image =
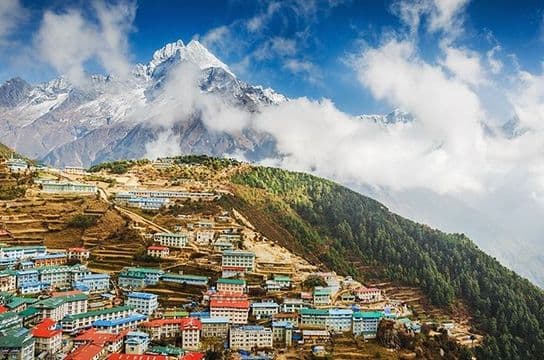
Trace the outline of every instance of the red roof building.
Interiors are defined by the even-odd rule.
[[[205,357],[204,353],[196,352],[188,352],[181,357],[180,360],[203,360]]]
[[[105,352],[105,348],[101,346],[92,344],[88,344],[79,347],[75,350],[67,355],[64,360],[97,360],[101,358]]]
[[[173,319],[155,319],[150,321],[144,322],[139,325],[139,328],[143,329],[150,334],[151,340],[158,340],[168,338],[172,338],[178,335],[180,331],[180,326],[186,318],[177,318]]]
[[[53,319],[49,318],[45,318],[33,328],[31,329],[31,333],[35,340],[35,348],[38,353],[45,352],[52,355],[59,351],[62,347],[62,330],[56,327],[57,323]]]
[[[6,306],[0,305],[0,313],[3,313],[8,311],[8,308],[4,307]]]
[[[169,255],[169,248],[165,246],[157,245],[153,245],[148,247],[147,248],[147,255],[161,258],[165,257]]]
[[[200,332],[202,329],[202,324],[200,320],[193,317],[179,319],[183,321],[180,323],[181,343],[182,348],[187,349],[198,349],[200,344]]]
[[[107,359],[110,360],[168,360],[168,357],[164,355],[151,355],[145,354],[141,355],[137,354],[123,354],[115,353],[110,355]]]
[[[75,345],[83,345],[90,344],[97,345],[102,347],[106,347],[109,352],[116,352],[122,350],[123,342],[124,338],[129,331],[130,330],[125,330],[120,332],[116,334],[105,332],[98,332],[95,328],[91,328],[74,338],[73,341]]]

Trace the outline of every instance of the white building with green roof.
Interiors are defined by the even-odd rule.
[[[218,278],[216,285],[216,290],[219,292],[224,292],[238,294],[244,294],[246,287],[246,282],[244,279],[226,278]]]

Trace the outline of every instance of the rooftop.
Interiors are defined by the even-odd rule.
[[[217,281],[218,284],[232,284],[241,285],[245,285],[246,283],[244,279],[226,278],[219,278]]]
[[[154,299],[158,298],[156,294],[141,292],[132,292],[127,295],[130,298],[146,299],[147,300]]]

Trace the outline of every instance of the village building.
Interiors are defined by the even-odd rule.
[[[153,235],[153,240],[163,246],[175,248],[183,248],[187,246],[188,237],[186,233],[167,233],[163,232],[161,233],[157,233]]]
[[[91,329],[86,330],[73,339],[74,346],[90,345],[90,344],[98,346],[105,348],[108,352],[112,353],[121,351],[123,347],[125,335],[129,332],[128,331],[120,332],[119,334],[115,334],[104,332],[100,332],[93,328],[89,328]]]
[[[164,258],[169,256],[169,248],[165,246],[154,245],[150,245],[152,246],[147,247],[147,255],[150,256],[160,258]]]
[[[17,288],[17,284],[16,280],[17,280],[16,272],[12,270],[2,270],[4,271],[0,271],[0,292],[15,292]]]
[[[185,274],[177,274],[165,273],[161,278],[162,281],[172,282],[181,284],[185,284],[201,286],[208,286],[209,278],[204,276]]]
[[[95,328],[100,331],[102,331],[114,333],[118,333],[124,330],[135,330],[139,325],[147,320],[147,316],[142,314],[136,313],[132,313],[123,317],[119,317],[114,319],[103,319],[97,320],[92,323],[93,328]]]
[[[33,262],[35,267],[63,265],[67,263],[67,255],[64,253],[49,253],[45,254],[42,254],[37,256],[32,259]]]
[[[185,318],[172,318],[170,319],[156,319],[150,320],[140,324],[139,329],[149,334],[152,341],[153,340],[161,340],[176,337],[179,333],[181,324]]]
[[[142,314],[149,315],[153,314],[158,308],[158,297],[156,294],[141,292],[132,292],[127,295],[126,305],[134,307],[136,311]]]
[[[245,275],[246,269],[245,267],[241,266],[222,266],[222,278],[242,277]]]
[[[375,338],[377,333],[378,325],[380,321],[384,316],[383,312],[375,311],[364,311],[360,312],[353,312],[353,326],[352,331],[355,336],[362,335],[366,338]]]
[[[281,312],[288,313],[298,312],[301,309],[306,306],[306,305],[303,299],[299,298],[285,298],[284,297],[283,302],[280,306],[280,308]]]
[[[242,350],[251,351],[257,349],[273,349],[273,337],[272,330],[266,327],[255,325],[247,325],[238,327],[231,328],[229,338],[229,346],[231,350]]]
[[[300,321],[298,312],[291,312],[289,313],[279,313],[272,316],[272,320],[278,322],[290,322],[293,326],[294,327],[298,327]]]
[[[200,319],[202,326],[202,330],[201,335],[203,338],[210,337],[221,338],[225,338],[228,336],[229,326],[229,319],[225,317],[202,317]]]
[[[139,289],[149,285],[154,285],[158,284],[161,278],[165,272],[163,270],[156,268],[128,267],[123,269],[120,273],[118,277],[118,282],[120,287],[124,289]]]
[[[89,195],[96,194],[98,190],[97,186],[93,185],[75,182],[52,181],[50,180],[42,182],[42,191],[48,193],[73,193]]]
[[[127,354],[113,353],[107,357],[107,360],[168,360],[168,357],[164,355],[154,355],[146,354],[142,355],[138,354]]]
[[[65,360],[97,360],[102,359],[106,355],[107,351],[103,346],[92,344],[87,344],[78,347],[66,356]]]
[[[0,245],[0,265],[4,265],[4,261],[18,261],[32,258],[37,256],[46,254],[47,250],[45,246],[40,245],[32,246],[4,246]]]
[[[15,158],[11,157],[6,163],[7,166],[10,172],[15,173],[24,172],[28,170],[28,162],[23,159]]]
[[[69,260],[75,259],[80,261],[81,262],[88,260],[91,252],[83,247],[72,247],[67,249],[67,256]]]
[[[127,333],[125,343],[125,354],[143,354],[147,351],[150,341],[149,335],[147,333],[139,331],[131,331]]]
[[[330,341],[331,336],[329,331],[325,330],[304,329],[301,331],[302,333],[303,344],[322,344],[327,342]]]
[[[247,300],[247,296],[233,296],[227,297],[220,295],[219,297],[215,296],[210,301],[210,317],[214,318],[219,317],[224,318],[228,318],[231,324],[247,324],[250,305],[249,301]]]
[[[31,333],[35,340],[35,349],[36,355],[42,356],[40,354],[44,353],[52,357],[62,348],[62,331],[56,327],[56,321],[49,318],[45,318],[32,329]]]
[[[312,309],[304,308],[300,310],[300,325],[302,326],[319,328],[339,332],[346,332],[352,330],[352,323],[353,311],[350,309]]]
[[[80,277],[77,281],[74,281],[74,288],[85,292],[94,293],[99,293],[110,290],[110,276],[107,274],[91,274]]]
[[[326,287],[315,287],[313,291],[313,304],[316,306],[320,306],[329,305],[331,301],[331,289]]]
[[[275,348],[279,347],[283,347],[283,348],[292,346],[293,327],[294,327],[292,323],[288,321],[273,321],[272,324],[273,340],[273,344]]]
[[[200,333],[202,329],[202,325],[199,319],[191,317],[181,319],[180,327],[181,347],[185,349],[198,349],[200,345]]]
[[[101,320],[108,320],[125,318],[134,313],[134,308],[130,306],[120,306],[106,309],[89,311],[84,313],[69,315],[65,316],[61,321],[61,325],[64,333],[76,333],[82,330],[92,327],[95,322]]]
[[[251,304],[251,311],[253,316],[258,320],[266,318],[270,318],[279,312],[279,305],[272,301],[264,301],[262,302],[255,302]]]
[[[238,294],[244,294],[246,287],[246,283],[244,279],[221,278],[217,280],[216,288],[218,292],[224,292]]]
[[[356,289],[355,294],[356,298],[360,301],[366,303],[381,301],[382,297],[381,290],[376,288],[372,288],[360,287],[360,288]]]
[[[222,266],[229,266],[244,267],[246,271],[250,272],[254,271],[255,267],[255,253],[250,251],[234,250],[225,250],[222,255]]]
[[[3,333],[0,337],[0,358],[4,359],[29,360],[35,359],[35,340],[31,333],[28,329],[21,327],[17,328],[11,329]]]
[[[214,239],[215,234],[215,230],[205,229],[200,229],[195,231],[195,238],[196,242],[200,245],[207,245],[211,244]]]
[[[12,311],[10,311],[6,312],[0,313],[0,332],[6,331],[12,329],[22,327],[23,323],[22,324],[22,319],[18,316],[16,312]]]
[[[63,173],[78,175],[84,175],[86,172],[85,168],[78,166],[65,166],[63,171],[65,172]]]

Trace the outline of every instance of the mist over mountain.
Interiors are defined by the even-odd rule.
[[[92,75],[82,84],[75,85],[63,76],[44,83],[32,85],[19,78],[10,79],[0,87],[0,136],[3,142],[24,154],[55,166],[74,165],[89,166],[103,161],[197,153],[219,156],[232,156],[258,162],[277,164],[287,168],[307,170],[344,182],[360,192],[375,197],[405,216],[454,232],[465,232],[474,238],[484,250],[538,284],[544,283],[540,270],[544,264],[538,239],[540,231],[538,217],[542,212],[538,206],[533,206],[534,222],[525,221],[527,214],[521,208],[510,223],[494,205],[492,192],[481,199],[476,196],[457,197],[414,186],[407,189],[389,186],[367,186],[382,180],[368,178],[369,173],[355,177],[357,167],[346,170],[348,175],[338,172],[340,164],[328,170],[310,155],[301,164],[293,144],[304,146],[296,130],[290,139],[289,133],[296,125],[304,132],[307,118],[311,118],[315,111],[326,114],[328,105],[307,103],[307,110],[271,89],[247,83],[238,79],[231,69],[196,40],[185,44],[179,40],[157,49],[148,63],[135,65],[129,77],[121,79],[106,75]],[[417,126],[417,119],[410,113],[396,109],[385,115],[362,115],[349,119],[369,137],[377,129],[390,134]],[[512,140],[525,133],[518,119],[514,118],[500,127],[490,127],[484,123],[488,137],[501,136]],[[299,124],[289,121],[300,110]],[[315,144],[309,144],[304,150],[311,150]],[[335,149],[328,153],[336,156]],[[290,107],[286,115],[282,110]]]

